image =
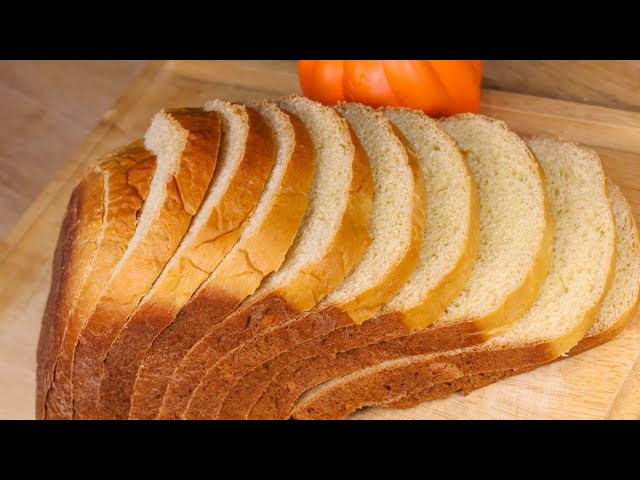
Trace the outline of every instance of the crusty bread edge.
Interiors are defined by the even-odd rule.
[[[118,271],[111,276],[105,289],[93,312],[87,320],[78,341],[73,368],[73,394],[74,416],[83,419],[98,418],[102,415],[99,403],[99,391],[104,365],[103,361],[114,338],[137,304],[139,292],[133,293],[131,286],[143,283],[147,291],[177,247],[204,197],[215,167],[215,160],[204,151],[202,137],[208,133],[194,116],[200,112],[195,109],[179,109],[172,113],[171,120],[178,121],[173,115],[180,116],[180,121],[186,122],[189,139],[173,173],[163,187],[164,196],[156,218],[149,224],[147,230],[133,249]],[[152,262],[141,262],[138,256],[143,253],[149,256],[150,251],[156,260]],[[156,250],[153,246],[158,244],[158,238],[165,242],[164,249]],[[204,133],[197,135],[189,127],[192,123]],[[218,120],[218,116],[204,113]],[[110,324],[107,332],[105,325]]]
[[[57,360],[68,320],[60,310],[60,302],[71,304],[73,299],[66,299],[70,294],[68,286],[68,276],[74,272],[74,253],[82,239],[80,230],[82,221],[81,212],[83,204],[91,202],[92,192],[90,188],[91,183],[99,180],[103,182],[103,174],[91,170],[74,189],[69,200],[62,223],[52,263],[51,283],[48,297],[43,316],[37,350],[36,393],[36,419],[44,419],[46,415],[46,401],[50,385],[53,381]],[[104,211],[104,190],[100,194]],[[60,344],[55,340],[56,336],[60,336]]]
[[[277,286],[268,296],[281,297],[292,311],[300,312],[310,310],[342,281],[357,262],[371,242],[368,230],[372,207],[373,183],[368,157],[348,122],[337,115],[341,128],[349,136],[354,147],[354,154],[352,160],[352,175],[345,210],[340,221],[340,227],[334,235],[330,245],[320,260],[306,264],[284,285]]]

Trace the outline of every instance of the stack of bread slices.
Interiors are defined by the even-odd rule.
[[[522,139],[500,121],[473,113],[435,120],[417,111],[399,108],[377,109],[349,102],[329,108],[301,96],[241,104],[214,100],[197,109],[163,110],[154,117],[144,138],[97,161],[72,193],[54,256],[52,282],[38,345],[36,416],[49,419],[336,419],[368,406],[407,407],[459,391],[468,392],[498,380],[594,347],[618,334],[635,313],[640,293],[640,238],[629,204],[605,174],[596,152],[564,140],[549,138]]]

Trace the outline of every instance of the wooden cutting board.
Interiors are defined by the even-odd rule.
[[[154,113],[163,107],[200,106],[205,100],[216,97],[239,102],[252,98],[273,97],[300,91],[294,64],[290,62],[226,62],[171,61],[151,63],[100,122],[0,244],[0,419],[34,418],[35,354],[41,318],[49,286],[51,260],[61,220],[71,191],[84,170],[99,156],[142,135]],[[447,399],[426,403],[409,410],[369,409],[356,413],[353,418],[419,419],[438,418],[640,418],[640,322],[637,315],[629,327],[614,340],[589,352],[492,385],[466,396],[455,395]],[[633,208],[636,218],[640,221],[640,114],[543,98],[486,90],[482,97],[482,112],[504,120],[517,132],[526,135],[553,135],[565,137],[593,147],[600,153],[607,172],[622,188]]]

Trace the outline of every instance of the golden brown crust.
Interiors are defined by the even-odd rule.
[[[171,269],[163,273],[138,309],[129,319],[110,348],[105,365],[105,373],[100,389],[100,399],[104,416],[121,419],[128,417],[136,374],[146,351],[160,332],[175,319],[180,310],[196,290],[218,266],[240,237],[250,215],[259,201],[275,160],[275,144],[272,130],[256,111],[247,107],[246,111],[249,123],[248,135],[244,155],[228,185],[203,226],[192,239],[173,264]]]
[[[373,184],[367,156],[351,128],[344,119],[340,119],[354,146],[354,153],[351,164],[352,174],[346,206],[342,216],[340,226],[321,261],[301,267],[291,280],[270,292],[254,299],[214,328],[196,343],[172,376],[163,401],[160,418],[180,418],[194,389],[202,379],[208,368],[225,353],[273,326],[287,322],[303,311],[309,308],[335,288],[357,262],[369,244],[368,225],[372,206]]]
[[[311,358],[315,356],[368,344],[370,338],[384,339],[408,334],[402,315],[398,313],[381,314],[359,325],[355,325],[347,315],[337,309],[332,312],[324,312],[324,316],[316,315],[308,315],[289,323],[275,335],[262,335],[234,355],[228,358],[218,367],[225,369],[217,371],[220,378],[224,378],[224,373],[230,370],[234,372],[237,381],[226,397],[219,413],[218,417],[222,419],[239,419],[247,417],[252,406],[256,403],[271,381],[282,371],[302,360]],[[264,358],[272,358],[267,363]],[[278,405],[283,400],[279,396]]]
[[[301,355],[292,355],[288,352],[271,367],[271,383],[266,386],[263,393],[251,408],[248,418],[257,419],[279,419],[288,418],[295,402],[304,392],[323,382],[333,378],[344,376],[375,365],[381,362],[419,354],[429,351],[435,343],[457,349],[464,342],[482,342],[483,336],[473,336],[474,330],[454,335],[450,329],[443,338],[440,331],[434,331],[432,335],[423,335],[428,329],[408,335],[406,329],[375,329],[376,323],[384,327],[392,324],[389,318],[376,318],[356,328],[337,331],[323,338],[328,343],[318,342],[315,348],[307,346]],[[469,328],[470,324],[466,322],[461,324],[461,328]],[[371,339],[378,339],[378,343],[371,343]],[[345,334],[342,339],[335,334]]]
[[[211,362],[212,355],[208,358],[206,364],[209,368],[192,394],[184,414],[186,418],[218,418],[226,395],[235,384],[237,380],[257,366],[296,345],[316,337],[355,323],[361,323],[375,315],[395,294],[407,280],[417,265],[425,229],[427,200],[426,184],[417,159],[400,132],[389,122],[389,124],[402,143],[407,154],[407,164],[412,174],[412,183],[406,187],[412,189],[409,241],[400,261],[394,265],[374,284],[344,304],[332,305],[319,311],[313,311],[299,319],[277,326],[245,343],[241,340],[233,351],[223,357],[217,362]]]
[[[506,378],[528,372],[547,364],[562,360],[567,357],[562,356],[550,361],[522,368],[488,372],[465,376],[451,382],[439,383],[427,388],[418,387],[413,391],[409,391],[395,399],[376,404],[375,406],[399,408],[410,408],[424,402],[436,399],[445,398],[451,394],[461,390],[466,395],[473,391]],[[573,348],[568,352],[567,356],[574,356],[594,348],[607,342],[619,334],[634,316],[638,309],[638,303],[639,297],[631,308],[624,313],[611,327],[594,335],[587,335]]]
[[[248,418],[260,419],[271,418],[288,418],[295,402],[304,392],[325,381],[350,374],[383,362],[413,355],[420,355],[469,347],[487,341],[485,333],[477,329],[473,322],[461,322],[444,329],[430,327],[409,335],[401,330],[386,332],[381,337],[375,332],[356,331],[348,342],[323,345],[322,350],[310,349],[299,356],[286,353],[286,357],[272,368],[268,377],[271,381],[257,402],[253,405]],[[309,353],[319,356],[310,359]],[[369,321],[359,327],[366,326]]]
[[[172,373],[191,346],[211,328],[233,311],[243,299],[256,289],[264,276],[279,267],[297,232],[308,203],[308,192],[311,185],[315,161],[315,154],[310,136],[305,126],[295,115],[283,112],[288,118],[293,129],[295,147],[273,203],[261,226],[233,250],[213,272],[195,295],[184,307],[178,316],[157,338],[147,352],[138,372],[131,398],[130,418],[155,418],[159,411],[164,393]],[[217,309],[213,313],[207,302],[215,302]]]
[[[423,356],[423,361],[412,358],[400,366],[395,363],[386,367],[358,372],[342,378],[329,388],[320,388],[300,400],[291,411],[291,416],[300,419],[328,419],[343,418],[358,409],[365,407],[389,402],[420,386],[425,387],[453,381],[465,376],[510,369],[515,365],[523,367],[548,361],[551,354],[547,344],[535,344],[517,348],[485,350],[479,349],[441,355],[431,355]]]
[[[55,366],[62,344],[63,336],[70,309],[73,308],[74,297],[78,295],[83,278],[87,264],[86,254],[93,255],[98,246],[96,241],[90,241],[98,236],[94,233],[100,226],[104,209],[104,177],[101,171],[90,172],[76,187],[71,195],[62,224],[53,260],[51,286],[43,317],[37,351],[36,419],[46,418],[46,404],[47,393],[53,380]],[[84,247],[85,255],[79,252]],[[77,263],[80,258],[84,263]]]
[[[321,335],[338,329],[342,329],[347,325],[353,325],[353,321],[348,314],[334,308],[310,313],[292,321],[277,324],[275,331],[267,330],[264,326],[245,330],[236,345],[241,345],[235,350],[232,345],[226,344],[215,350],[210,345],[205,365],[206,369],[194,379],[196,387],[191,396],[187,398],[181,418],[198,419],[210,419],[217,418],[227,392],[240,377],[276,354],[302,342],[310,336]],[[181,365],[183,372],[193,371],[193,357],[189,355],[190,363]],[[289,317],[294,318],[295,312],[289,311]],[[231,349],[230,355],[224,355]]]
[[[83,324],[98,298],[107,279],[124,250],[129,239],[133,234],[137,213],[149,189],[149,180],[155,168],[155,157],[145,149],[141,139],[110,154],[99,161],[95,169],[101,171],[104,178],[99,181],[103,194],[99,201],[95,196],[84,204],[76,219],[80,230],[85,229],[85,234],[76,238],[85,237],[84,242],[88,245],[98,245],[92,258],[83,260],[90,273],[90,281],[84,282],[70,310],[63,309],[57,306],[58,315],[63,315],[63,335],[60,345],[51,347],[59,350],[49,358],[55,363],[49,364],[50,372],[54,375],[46,393],[46,419],[72,419],[71,392],[72,394],[71,373],[76,343]],[[65,271],[77,273],[83,270],[76,265],[65,263]],[[102,213],[99,221],[91,221],[97,212]],[[95,228],[97,222],[99,227]]]
[[[223,292],[215,292],[210,289],[205,289],[195,294],[169,326],[158,335],[145,354],[137,373],[133,387],[129,419],[151,420],[157,417],[167,385],[168,378],[190,347],[211,328],[210,318],[221,320],[237,306],[238,300],[234,297],[225,297]]]
[[[154,219],[119,270],[112,275],[93,311],[87,320],[78,340],[73,363],[73,399],[74,419],[100,418],[98,397],[105,356],[111,343],[128,317],[135,309],[139,301],[148,290],[174,252],[187,229],[191,219],[203,198],[215,167],[219,134],[219,119],[216,113],[191,110],[167,111],[183,128],[191,126],[202,130],[190,130],[177,170],[165,186],[166,195],[161,204],[158,217]],[[187,184],[190,180],[195,181],[193,185]]]
[[[69,243],[71,226],[75,221],[74,217],[77,210],[77,201],[72,194],[65,213],[53,257],[50,287],[41,324],[36,354],[36,384],[35,407],[35,418],[40,420],[45,418],[45,407],[47,387],[48,375],[52,377],[53,373],[47,374],[46,370],[51,347],[50,340],[55,319],[55,312],[56,300],[59,293],[64,256],[65,244]]]

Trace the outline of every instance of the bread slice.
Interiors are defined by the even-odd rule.
[[[504,123],[481,115],[464,114],[448,118],[439,124],[469,153],[469,162],[479,187],[480,205],[480,242],[478,256],[468,280],[459,296],[448,305],[443,316],[430,326],[414,333],[409,338],[401,332],[384,332],[387,338],[398,337],[397,341],[389,340],[389,355],[405,354],[408,348],[416,349],[422,353],[452,349],[479,343],[505,329],[532,304],[539,292],[548,269],[553,239],[553,220],[550,212],[542,169],[523,140],[509,129]],[[329,348],[308,352],[322,356],[290,365],[268,388],[254,407],[251,416],[273,418],[287,417],[294,402],[303,392],[335,376],[341,376],[361,368],[366,368],[380,347],[375,347],[370,356],[360,353],[364,364],[360,365],[355,362],[333,363],[332,354],[369,344],[373,345],[386,338],[382,334],[354,334],[344,341],[332,340]]]
[[[601,163],[596,153],[566,141],[547,139],[533,139],[528,143],[545,169],[552,208],[556,222],[554,248],[550,270],[539,297],[531,308],[505,332],[480,345],[438,354],[412,356],[410,351],[394,364],[380,364],[325,383],[302,397],[292,412],[296,418],[340,418],[360,407],[386,402],[412,386],[419,385],[424,388],[438,383],[454,381],[464,376],[499,370],[517,369],[550,361],[573,348],[592,325],[610,286],[615,268],[615,225]],[[355,357],[359,352],[347,352]]]
[[[179,311],[238,241],[252,212],[256,207],[274,164],[276,152],[273,130],[258,111],[221,101],[207,103],[206,110],[217,113],[221,121],[221,137],[217,166],[202,204],[175,253],[131,317],[127,321],[111,346],[106,359],[100,391],[102,418],[127,419],[130,407],[130,398],[138,368],[145,352],[159,333],[175,318]]]
[[[368,231],[372,192],[372,182],[367,158],[346,123],[330,109],[308,99],[293,96],[278,102],[281,108],[299,118],[307,126],[315,151],[315,166],[308,206],[292,246],[278,271],[267,277],[258,290],[243,302],[233,316],[235,320],[223,319],[238,303],[238,297],[219,299],[214,305],[208,296],[199,292],[185,307],[174,322],[158,337],[147,353],[134,387],[130,418],[156,418],[164,395],[168,407],[181,401],[178,391],[165,393],[170,375],[191,348],[211,330],[214,338],[231,338],[246,327],[251,331],[261,320],[269,322],[310,308],[338,284],[358,260],[369,242]],[[197,376],[201,363],[196,362],[188,372],[190,376],[178,377],[186,383]],[[186,397],[190,393],[187,384]]]
[[[148,194],[150,181],[156,164],[156,157],[145,149],[143,140],[139,140],[103,157],[81,181],[72,194],[62,226],[54,260],[52,285],[43,321],[38,349],[37,392],[37,418],[58,419],[72,419],[72,391],[71,376],[74,352],[78,337],[86,319],[95,305],[106,281],[125,249],[134,232],[138,212]]]
[[[406,283],[376,317],[358,325],[349,326],[295,347],[251,372],[240,379],[226,397],[219,417],[225,419],[241,419],[246,417],[272,380],[289,365],[324,352],[339,351],[370,343],[372,339],[407,334],[409,329],[424,328],[440,317],[446,307],[460,292],[468,278],[477,254],[479,241],[479,202],[477,186],[465,155],[435,121],[418,111],[398,108],[385,110],[385,114],[402,133],[417,156],[425,180],[428,197],[427,221],[417,266]]]
[[[619,188],[608,178],[607,183],[616,225],[616,266],[612,285],[603,302],[594,323],[583,338],[566,355],[573,356],[605,343],[620,333],[636,313],[640,299],[640,235],[630,207]],[[428,400],[445,397],[459,390],[463,391],[465,395],[476,389],[504,378],[529,371],[547,363],[521,369],[492,372],[466,376],[452,382],[434,385],[424,389],[419,386],[400,394],[398,398],[384,405],[400,408],[408,408]],[[553,361],[565,358],[561,356]]]
[[[145,136],[145,146],[157,155],[157,161],[148,196],[140,212],[135,231],[125,251],[111,273],[100,297],[85,323],[79,338],[74,356],[73,373],[73,390],[74,418],[99,418],[98,394],[104,359],[111,343],[126,320],[152,285],[166,263],[173,254],[186,231],[192,217],[197,211],[205,194],[215,167],[219,140],[219,116],[215,113],[192,109],[182,109],[158,113],[154,118]]]
[[[185,414],[186,418],[216,418],[228,391],[243,374],[247,373],[261,363],[296,344],[331,329],[363,322],[376,314],[390,300],[405,283],[417,265],[425,227],[427,203],[425,182],[416,157],[404,144],[400,134],[383,114],[361,104],[341,104],[335,108],[351,125],[369,157],[374,181],[373,205],[369,230],[372,240],[360,261],[341,285],[331,293],[310,313],[287,323],[275,325],[261,336],[237,347],[217,363],[207,362],[212,366],[194,391]],[[402,323],[398,318],[394,322]]]

